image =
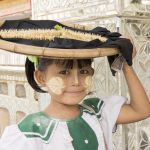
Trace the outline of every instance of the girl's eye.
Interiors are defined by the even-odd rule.
[[[87,70],[80,70],[80,73],[83,74],[89,74],[89,71]]]
[[[69,71],[67,70],[62,70],[64,71],[60,71],[59,74],[64,74],[65,75],[69,74]]]

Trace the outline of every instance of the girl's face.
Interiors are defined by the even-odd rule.
[[[89,65],[85,67],[79,68],[78,69],[78,64],[77,60],[74,60],[73,63],[73,67],[69,69],[64,68],[63,66],[59,66],[55,64],[53,64],[49,66],[44,74],[45,78],[45,84],[47,88],[49,93],[51,96],[51,100],[56,100],[57,102],[69,105],[72,105],[77,104],[82,101],[82,100],[90,91],[91,86],[92,76],[94,72],[92,67]]]

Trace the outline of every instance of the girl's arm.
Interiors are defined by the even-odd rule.
[[[125,63],[123,68],[123,72],[127,83],[130,96],[130,104],[127,104],[123,105],[120,112],[117,120],[117,124],[131,123],[134,122],[142,120],[147,118],[150,117],[150,103],[145,91],[140,81],[137,76],[132,67],[127,65],[127,63]]]

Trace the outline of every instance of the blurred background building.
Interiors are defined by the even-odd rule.
[[[5,127],[11,124],[16,123],[24,116],[29,113],[40,110],[39,109],[39,105],[37,101],[36,100],[36,94],[28,84],[27,85],[26,79],[24,73],[24,68],[25,56],[6,52],[7,51],[0,51],[0,136],[4,130]],[[12,19],[30,19],[32,15],[31,2],[30,0],[0,0],[0,20]]]
[[[125,36],[133,39],[137,51],[137,55],[134,60],[134,68],[142,83],[150,99],[150,0],[41,0],[12,0],[0,0],[0,19],[48,19],[60,21],[67,21],[80,24],[89,25],[93,27],[98,26],[103,26],[112,31],[119,31]],[[24,64],[25,58],[23,55],[11,54],[0,50],[0,133],[1,135],[5,127],[10,124],[16,123],[25,115],[43,109],[48,102],[47,95],[38,94],[30,88],[26,81],[24,73]],[[150,150],[150,118],[146,119],[146,120],[126,125],[119,125],[117,131],[114,135],[114,150]],[[94,85],[98,96],[112,95],[117,94],[122,95],[129,98],[128,90],[126,84],[123,74],[119,73],[116,77],[112,77],[107,61],[107,58],[97,58],[95,61],[95,65],[96,73],[94,77],[95,81]]]

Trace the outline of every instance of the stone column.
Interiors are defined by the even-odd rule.
[[[15,81],[11,80],[13,81],[8,81],[8,94],[11,98],[12,96],[12,100],[15,96]]]

